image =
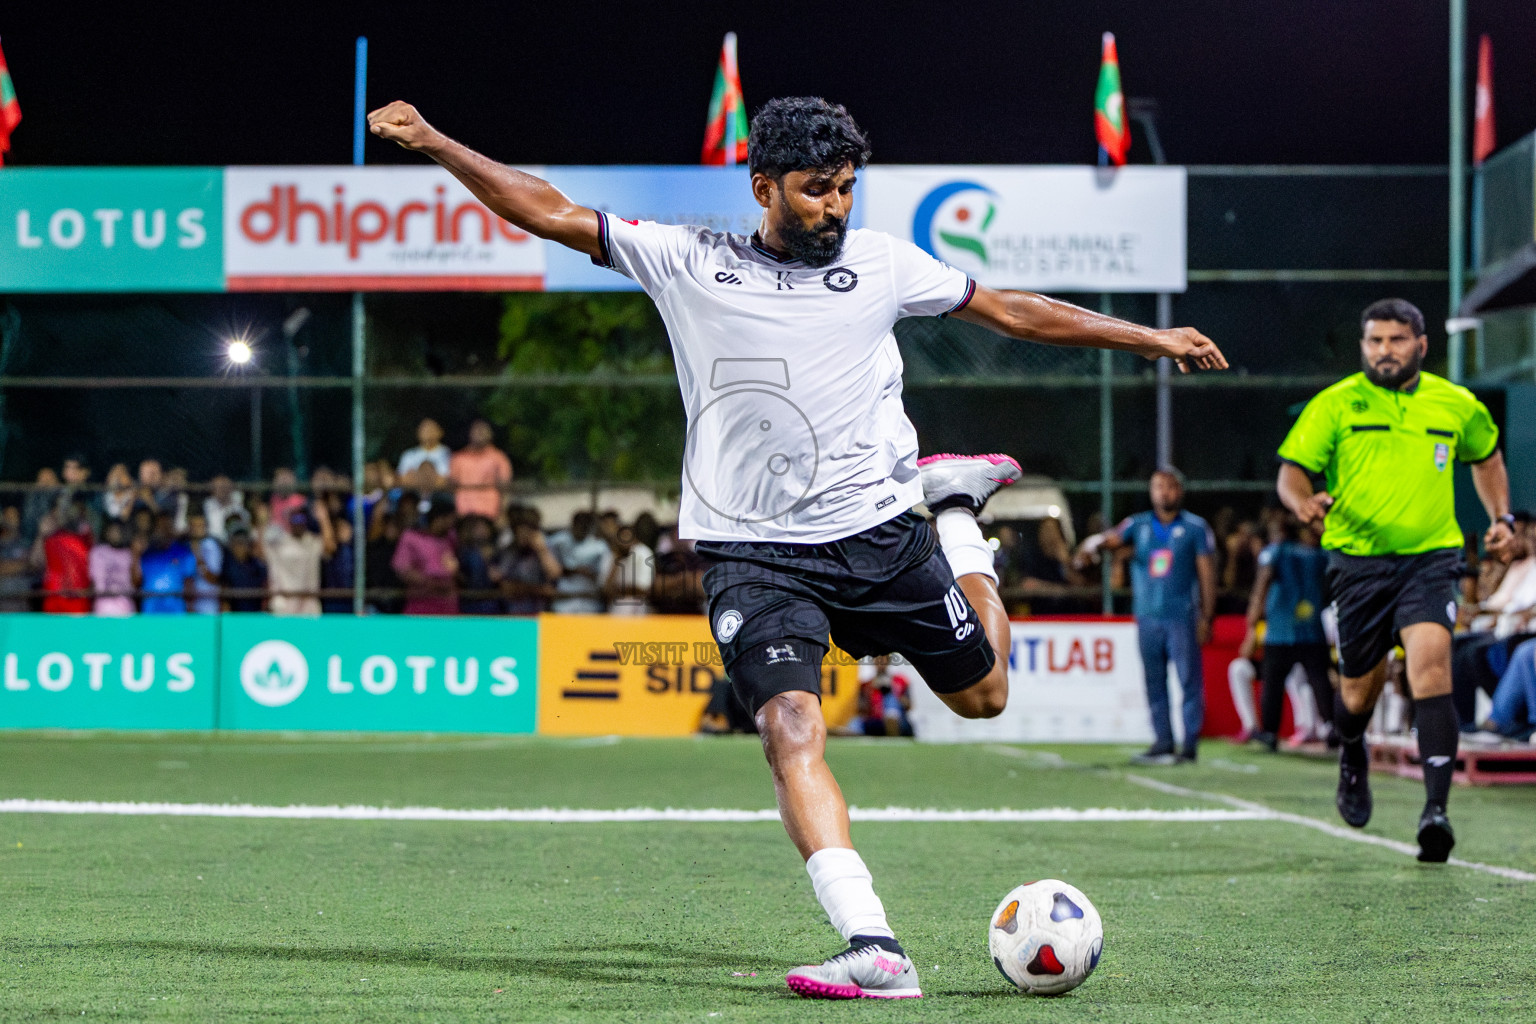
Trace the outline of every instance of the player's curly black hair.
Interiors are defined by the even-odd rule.
[[[867,137],[842,105],[830,103],[819,97],[781,97],[769,101],[752,117],[748,143],[748,162],[751,173],[760,173],[777,180],[790,171],[818,169],[834,171],[850,161],[856,169],[865,166],[871,154]]]

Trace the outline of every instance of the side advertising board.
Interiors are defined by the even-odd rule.
[[[715,683],[725,678],[718,651],[704,616],[611,616],[547,615],[540,618],[539,689],[539,733],[550,735],[589,735],[678,736],[695,733]],[[822,707],[829,725],[842,725],[852,717],[857,700],[857,665],[833,652],[822,668]]]
[[[230,614],[222,616],[219,727],[231,729],[410,731],[529,733],[534,732],[537,678],[538,623],[532,619],[460,619],[393,616],[389,617],[302,619]]]
[[[0,195],[0,292],[220,291],[224,288],[222,228],[224,171],[216,168],[5,168]]]
[[[954,715],[924,686],[913,686],[912,722],[918,739],[931,742],[1020,741],[1078,742],[1150,742],[1151,738],[1141,661],[1134,622],[1058,622],[1029,620],[1012,622],[1008,707],[994,719],[966,720]],[[1177,695],[1176,683],[1170,678],[1170,686]]]
[[[224,261],[229,291],[312,290],[538,290],[544,287],[544,242],[494,215],[445,170],[437,167],[342,167],[231,167],[224,170]]]
[[[1051,292],[1183,292],[1186,287],[1186,175],[1183,167],[1127,167],[1111,170],[1077,166],[977,166],[880,166],[861,176],[866,225],[912,242],[988,286]]]
[[[215,726],[218,619],[211,617],[171,616],[121,619],[35,614],[3,614],[0,623],[0,728],[211,729]]]

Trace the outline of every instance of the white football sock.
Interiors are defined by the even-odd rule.
[[[883,904],[873,890],[871,875],[857,851],[841,848],[826,848],[816,852],[807,860],[806,865],[816,896],[833,925],[846,941],[856,934],[895,937],[887,922]]]
[[[1256,677],[1256,672],[1253,662],[1246,658],[1238,658],[1230,662],[1228,668],[1229,684],[1234,705],[1244,730],[1250,733],[1256,729],[1257,722],[1254,704],[1253,684]]]
[[[1303,666],[1296,664],[1286,678],[1285,686],[1292,706],[1294,723],[1296,731],[1303,734],[1310,735],[1314,733],[1317,717],[1314,698]]]
[[[987,576],[996,584],[998,579],[994,566],[994,552],[984,537],[973,513],[963,508],[951,508],[940,512],[934,521],[942,551],[956,579],[967,574],[981,574]]]

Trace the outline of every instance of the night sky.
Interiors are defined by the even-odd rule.
[[[524,163],[696,163],[718,47],[725,30],[738,31],[744,91],[750,109],[776,94],[820,94],[847,104],[871,133],[877,162],[1092,162],[1095,153],[1091,114],[1101,31],[1117,32],[1127,95],[1158,98],[1167,157],[1177,163],[1445,163],[1449,18],[1445,0],[1224,0],[972,3],[628,4],[568,0],[543,4],[250,3],[233,12],[211,4],[91,4],[22,0],[0,7],[0,35],[25,115],[7,162],[15,165],[349,163],[354,36],[370,38],[369,105],[409,98],[440,128],[499,158]],[[1529,0],[1468,0],[1468,103],[1479,32],[1493,34],[1500,145],[1536,129],[1536,15]],[[369,163],[419,160],[371,139]],[[1131,161],[1150,161],[1144,140],[1136,138]]]

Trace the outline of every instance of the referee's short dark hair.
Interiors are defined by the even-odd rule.
[[[1363,332],[1369,320],[1402,322],[1410,327],[1416,338],[1426,333],[1424,316],[1418,307],[1404,299],[1398,298],[1388,298],[1374,302],[1365,309],[1361,315],[1361,328]]]
[[[775,180],[792,171],[822,170],[835,171],[851,161],[855,169],[864,167],[870,156],[870,146],[866,135],[842,105],[830,103],[819,97],[782,97],[770,100],[752,117],[748,142],[748,163],[751,174],[761,173]]]

